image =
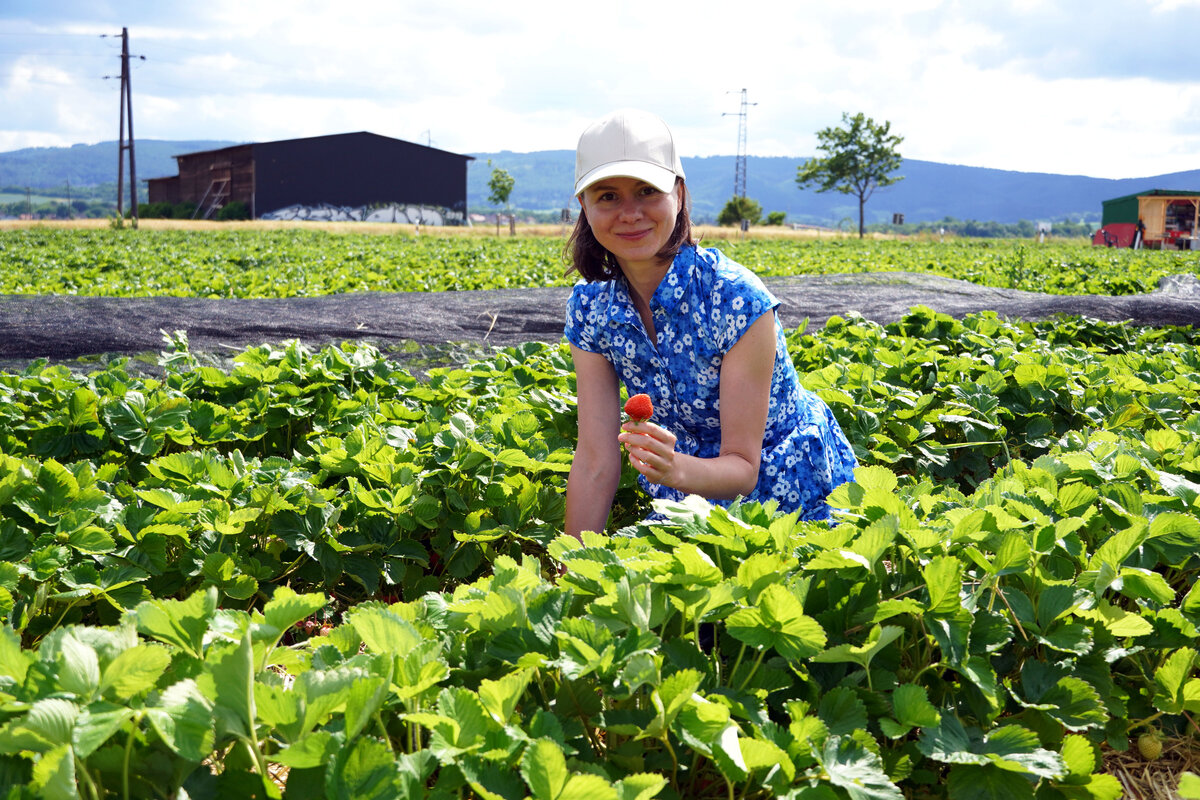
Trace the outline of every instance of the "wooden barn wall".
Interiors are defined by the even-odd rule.
[[[181,202],[201,203],[215,181],[229,178],[228,196],[223,199],[222,205],[235,200],[240,200],[253,210],[255,189],[253,153],[251,144],[236,147],[181,156],[177,158],[179,166],[179,196]]]
[[[180,200],[178,175],[169,177],[148,179],[148,203],[163,203],[178,204]]]
[[[467,210],[467,157],[373,134],[347,134],[254,144],[256,181],[255,214],[260,215],[298,204],[312,206],[323,204],[352,207],[390,203],[440,206],[465,215]]]

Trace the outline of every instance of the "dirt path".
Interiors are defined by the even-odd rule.
[[[314,298],[262,299],[116,298],[0,295],[0,365],[38,358],[64,360],[99,354],[138,354],[162,349],[162,331],[186,330],[194,352],[220,352],[295,338],[315,347],[356,338],[384,346],[410,341],[423,345],[470,343],[507,346],[528,341],[559,341],[568,288],[422,293],[357,293]],[[782,300],[781,318],[789,328],[808,320],[809,329],[820,328],[831,315],[855,312],[880,323],[894,322],[918,304],[958,317],[991,309],[1006,317],[1030,320],[1043,319],[1062,313],[1148,326],[1200,326],[1200,284],[1193,275],[1166,279],[1154,293],[1126,297],[1049,295],[983,287],[962,281],[898,272],[768,279],[768,286]]]

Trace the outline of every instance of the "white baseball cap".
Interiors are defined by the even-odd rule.
[[[676,178],[684,178],[684,173],[671,131],[663,120],[653,114],[632,109],[622,109],[613,112],[591,124],[580,137],[576,152],[575,195],[579,195],[589,186],[602,179],[614,177],[628,177],[647,182],[663,192],[670,192],[674,187]]]

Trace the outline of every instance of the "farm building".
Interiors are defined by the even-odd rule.
[[[238,200],[246,205],[252,218],[337,219],[425,222],[429,224],[465,224],[467,208],[467,166],[474,158],[367,132],[359,132],[259,143],[251,143],[175,156],[180,174],[149,180],[149,203],[195,203],[198,218],[212,218],[223,206]]]
[[[1142,236],[1144,246],[1152,248],[1200,249],[1200,191],[1184,191],[1153,189],[1147,191],[1102,201],[1102,226],[1093,236],[1093,244],[1121,247],[1133,246],[1139,222],[1144,226]]]

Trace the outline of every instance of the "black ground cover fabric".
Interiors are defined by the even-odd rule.
[[[102,354],[129,355],[163,350],[163,332],[185,330],[194,353],[230,353],[248,346],[297,339],[315,348],[350,339],[369,341],[383,348],[408,342],[424,345],[455,343],[507,346],[530,341],[560,341],[568,288],[420,293],[355,293],[313,298],[267,299],[114,298],[101,297],[0,295],[0,365],[8,368],[31,359],[67,360]],[[768,286],[782,302],[781,319],[789,329],[807,322],[809,331],[822,327],[830,316],[858,312],[867,319],[885,324],[899,319],[919,304],[959,318],[973,312],[992,310],[1005,317],[1040,321],[1062,313],[1143,326],[1200,326],[1200,284],[1193,275],[1165,278],[1153,293],[1132,296],[1056,295],[982,287],[968,282],[902,272],[885,272],[767,279]]]

